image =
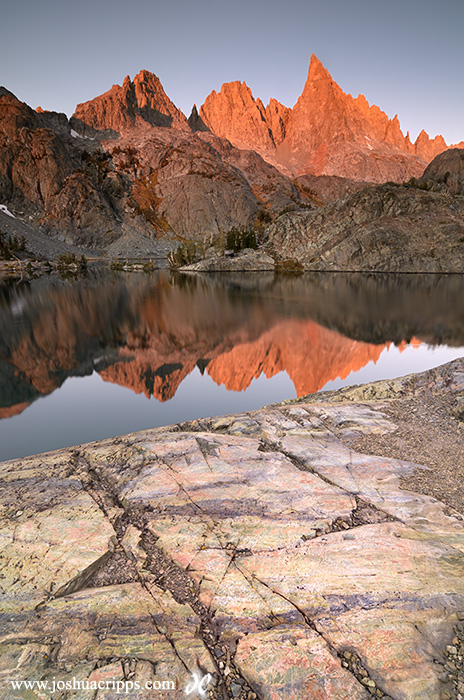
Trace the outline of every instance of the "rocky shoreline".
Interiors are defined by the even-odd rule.
[[[331,700],[380,698],[400,700],[461,698],[464,693],[463,621],[464,617],[464,509],[461,496],[464,476],[464,363],[464,358],[422,374],[309,396],[248,413],[204,419],[2,463],[2,641],[0,698],[11,699],[11,678],[70,681],[75,679],[135,681],[130,698],[152,698],[153,691],[142,690],[147,682],[174,680],[175,690],[163,691],[162,697],[183,698],[194,673],[203,678],[210,674],[207,698]],[[116,700],[115,690],[63,690],[55,697]],[[15,697],[42,698],[50,696],[39,690],[15,691]]]

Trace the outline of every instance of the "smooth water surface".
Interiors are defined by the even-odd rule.
[[[0,286],[0,461],[189,419],[258,408],[265,404],[313,392],[425,370],[464,355],[464,278],[457,276],[307,274],[299,277],[275,276],[271,273],[186,276],[162,272],[151,275],[121,274],[94,272],[85,280],[67,282],[51,277],[24,283],[9,282]]]

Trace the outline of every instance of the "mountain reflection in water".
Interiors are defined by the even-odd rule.
[[[69,283],[51,277],[18,285],[11,282],[0,286],[0,418],[11,420],[0,422],[0,460],[12,456],[10,449],[2,449],[7,440],[3,426],[20,434],[22,413],[37,398],[52,394],[70,377],[85,377],[97,372],[105,383],[113,383],[165,403],[173,398],[184,380],[195,371],[231,392],[245,392],[255,379],[287,373],[298,396],[322,389],[329,382],[349,376],[352,384],[361,381],[350,374],[378,361],[383,351],[396,345],[402,351],[409,344],[428,346],[428,367],[451,358],[433,352],[437,346],[453,347],[452,356],[464,355],[464,306],[464,279],[460,276],[407,275],[403,276],[367,276],[335,274],[308,274],[298,277],[235,274],[207,276],[185,276],[162,272],[152,275],[93,273],[88,279]],[[208,414],[192,396],[190,409],[177,419],[182,420]],[[128,422],[125,432],[165,422],[161,411],[154,423],[152,413],[139,425]],[[67,431],[65,443],[50,438],[50,448],[82,441],[82,433]],[[91,432],[84,440],[113,435],[111,419],[106,415],[101,433]],[[247,403],[229,408],[226,391],[219,412],[252,408]],[[18,455],[35,449],[32,443],[12,451]],[[84,393],[81,409],[83,414],[88,410]],[[41,412],[46,411],[47,401],[39,402]],[[121,411],[122,406],[109,406],[108,411]],[[405,374],[403,370],[399,361],[397,375]],[[381,370],[371,378],[383,378]],[[291,397],[277,395],[271,401]]]

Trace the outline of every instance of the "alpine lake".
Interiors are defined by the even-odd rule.
[[[3,279],[0,283],[0,461],[208,416],[246,411],[312,393],[423,371],[464,355],[464,277],[459,275],[407,275],[320,273],[289,275],[266,273],[183,274],[162,270],[152,273],[121,273],[95,267],[85,278],[66,280],[52,275],[31,280]]]

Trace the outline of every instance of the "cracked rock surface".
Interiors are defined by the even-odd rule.
[[[366,700],[370,698],[401,700],[460,698],[463,689],[462,624],[464,617],[464,509],[453,485],[453,507],[426,494],[415,475],[441,469],[435,453],[433,464],[421,459],[420,439],[412,440],[407,462],[401,458],[401,439],[420,428],[418,422],[407,423],[409,412],[426,404],[429,418],[422,428],[424,445],[436,410],[441,431],[432,432],[437,454],[452,440],[453,461],[458,478],[464,469],[464,443],[459,409],[464,392],[464,359],[423,374],[310,396],[244,414],[207,419],[142,432],[1,464],[1,623],[0,698],[50,698],[49,690],[11,690],[10,679],[108,679],[137,681],[141,687],[127,696],[143,700],[155,697],[183,698],[193,673],[212,674],[206,697],[257,700]],[[59,690],[52,696],[63,700],[114,700],[114,690]],[[143,690],[146,681],[173,680],[176,690]],[[395,446],[395,457],[387,455],[390,442]]]

